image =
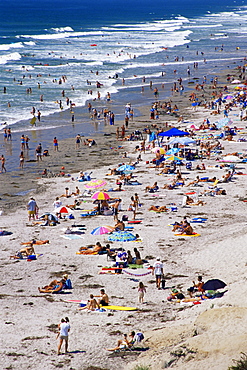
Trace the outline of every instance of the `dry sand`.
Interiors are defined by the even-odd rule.
[[[159,171],[145,163],[155,156],[148,150],[134,172],[142,186],[124,186],[124,192],[112,194],[123,199],[121,215],[132,216],[128,209],[131,195],[138,192],[142,204],[136,218],[143,220],[133,231],[141,236],[142,242],[114,243],[114,247],[124,247],[131,250],[136,246],[152,265],[158,254],[164,263],[167,290],[156,290],[153,275],[147,275],[140,278],[126,274],[116,275],[98,275],[99,268],[107,264],[106,255],[86,256],[76,254],[80,246],[107,242],[107,236],[94,236],[89,233],[95,228],[105,224],[114,225],[113,216],[100,216],[80,219],[80,209],[74,212],[76,223],[85,224],[86,230],[82,240],[66,240],[61,237],[63,228],[73,224],[75,220],[63,220],[55,227],[32,226],[27,222],[26,197],[16,197],[6,200],[1,219],[1,228],[11,231],[13,235],[0,237],[2,251],[0,265],[2,279],[0,296],[2,305],[1,338],[1,368],[6,369],[53,369],[57,367],[68,369],[126,369],[133,370],[137,364],[150,366],[151,370],[169,367],[176,369],[227,369],[233,358],[238,358],[246,348],[246,329],[247,313],[245,296],[246,284],[246,203],[241,201],[246,195],[246,176],[235,175],[232,182],[221,185],[227,192],[226,196],[202,196],[205,206],[180,207],[185,187],[170,191],[161,189],[155,195],[144,192],[145,186],[157,181],[160,186],[168,182],[172,175],[159,175]],[[137,142],[116,142],[113,127],[111,136],[97,139],[99,146],[90,148],[84,147],[75,154],[73,141],[65,141],[58,159],[54,154],[48,159],[50,167],[59,167],[63,162],[66,171],[72,173],[81,169],[92,173],[93,178],[106,179],[108,188],[115,187],[116,176],[105,176],[110,166],[127,161],[121,156],[127,150],[129,162],[136,159],[138,153],[133,153]],[[169,288],[175,286],[185,292],[199,273],[204,279],[219,278],[227,283],[227,291],[222,298],[205,301],[199,305],[168,302]],[[40,208],[40,213],[53,210],[52,203],[68,186],[72,192],[77,184],[83,192],[84,186],[68,177],[35,179],[28,189],[35,188],[32,193]],[[101,287],[106,289],[112,304],[137,307],[138,311],[130,312],[115,311],[102,313],[78,311],[76,304],[66,303],[65,299],[87,299],[91,293],[98,295]],[[133,351],[111,354],[103,349],[113,347],[122,334],[131,330],[142,331],[145,336],[144,347],[150,347],[146,352]],[[205,224],[195,224],[195,230],[202,235],[197,238],[175,237],[168,225],[186,215],[190,217],[201,216],[209,219]],[[10,260],[9,256],[20,248],[20,243],[33,239],[50,239],[50,244],[35,247],[37,253],[44,254],[34,262]],[[40,294],[37,289],[55,278],[59,278],[66,272],[73,282],[72,294]],[[70,317],[71,328],[68,355],[57,356],[56,327],[63,316]],[[221,177],[226,171],[215,167],[215,158],[204,161],[206,168],[200,175]],[[169,205],[171,203],[178,204],[178,211],[158,214],[147,210],[152,205]],[[190,107],[183,113],[195,123],[200,122],[209,114],[202,108],[192,114]],[[223,154],[244,151],[246,143],[225,142]],[[138,303],[137,280],[142,280],[147,287],[144,305]],[[147,115],[135,120],[129,131],[150,123]],[[183,177],[193,180],[198,172],[182,169]],[[81,208],[89,210],[92,206],[91,198],[84,198]],[[246,127],[233,115],[238,113],[237,107],[230,114],[237,126]],[[246,165],[241,163],[236,166],[239,171],[246,172]],[[73,203],[73,197],[63,201],[64,205]],[[198,190],[206,189],[209,184],[203,184]],[[8,181],[4,185],[8,190]],[[167,121],[162,117],[161,122]]]

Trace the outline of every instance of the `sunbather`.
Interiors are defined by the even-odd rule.
[[[42,293],[56,293],[61,291],[65,284],[67,279],[65,274],[62,280],[61,278],[61,281],[55,280],[52,281],[49,285],[42,287],[43,288],[38,287],[39,292]]]
[[[123,221],[119,220],[117,220],[117,223],[115,225],[115,231],[124,231],[125,227],[125,225]]]
[[[202,288],[204,284],[203,279],[202,281],[202,276],[198,276],[198,281],[196,284],[194,280],[193,282],[193,286],[187,289],[187,291],[188,291],[191,298],[193,297],[193,293],[197,291],[202,293],[205,291]]]
[[[113,351],[112,352],[122,349],[126,349],[131,348],[131,347],[134,343],[135,332],[131,332],[129,335],[129,339],[128,340],[128,335],[126,334],[123,335],[123,339],[118,340],[117,342],[117,346],[115,348],[107,349],[105,350],[109,351]]]
[[[40,240],[32,239],[32,241],[26,242],[22,242],[19,244],[24,245],[34,245],[32,244],[38,245],[49,244],[49,240]]]
[[[95,254],[103,250],[103,248],[100,242],[97,242],[93,248],[91,247],[80,247],[79,252],[81,254]]]
[[[189,223],[188,223],[186,227],[185,226],[180,234],[193,235],[193,229]]]
[[[165,206],[156,206],[152,205],[149,209],[149,211],[161,212],[165,212],[168,211],[167,207]]]
[[[32,255],[35,255],[35,251],[33,246],[31,243],[30,245],[26,247],[21,249],[17,252],[16,253],[15,255],[10,256],[10,258],[17,259],[21,259],[25,257],[28,257]]]
[[[145,190],[145,192],[150,191],[148,192],[153,191],[157,191],[159,188],[157,184],[157,182],[156,182],[152,185],[154,186],[147,186]]]
[[[81,307],[77,309],[80,310],[84,310],[86,309],[90,311],[94,311],[98,308],[99,309],[100,307],[98,303],[94,297],[92,293],[90,296],[90,300],[88,300],[87,305],[85,307]]]

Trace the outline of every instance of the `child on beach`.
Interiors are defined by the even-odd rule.
[[[140,282],[138,287],[139,297],[139,303],[144,303],[144,294],[146,293],[146,289],[143,283],[141,282]]]

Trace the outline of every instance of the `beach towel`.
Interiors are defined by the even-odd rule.
[[[150,271],[140,274],[134,273],[124,270],[122,270],[123,272],[129,275],[136,276],[144,276],[150,274],[151,274],[152,271]]]
[[[74,234],[69,234],[65,235],[59,235],[63,238],[69,240],[83,239],[84,237],[85,236]]]
[[[195,233],[195,231],[192,235],[182,234],[174,234],[175,236],[188,237],[197,237],[201,235],[202,234]]]

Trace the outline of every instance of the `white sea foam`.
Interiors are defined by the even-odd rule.
[[[0,56],[0,64],[5,64],[10,61],[13,60],[17,60],[21,59],[21,55],[17,52],[12,53],[3,55]]]
[[[11,49],[14,48],[22,48],[25,46],[21,43],[23,42],[19,42],[17,43],[5,44],[1,44],[0,47],[0,51],[3,50],[1,51],[6,51]]]
[[[50,29],[56,32],[72,32],[74,31],[72,27],[68,26],[64,27],[56,28],[52,28]]]

